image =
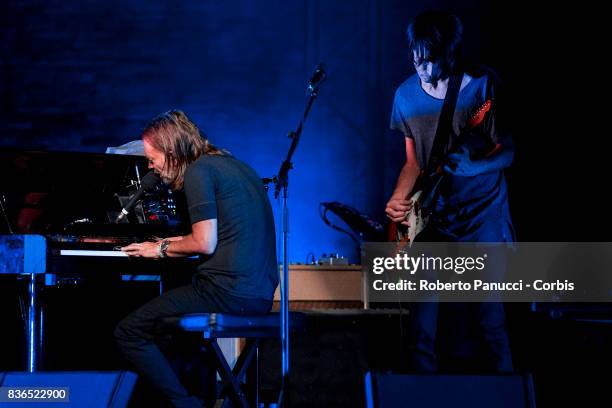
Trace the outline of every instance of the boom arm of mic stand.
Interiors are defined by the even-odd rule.
[[[275,198],[278,198],[282,187],[286,188],[288,185],[288,173],[293,167],[291,160],[299,142],[304,123],[318,94],[318,87],[317,87],[311,91],[311,92],[301,120],[296,131],[294,132],[289,132],[289,136],[292,140],[292,142],[285,160],[282,164],[277,175],[279,181],[276,185],[275,190]]]

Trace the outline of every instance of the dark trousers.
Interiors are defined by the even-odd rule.
[[[119,323],[115,330],[115,338],[122,353],[128,361],[132,363],[136,371],[156,387],[177,407],[201,407],[202,403],[194,397],[189,396],[156,342],[157,337],[156,322],[159,318],[180,315],[190,313],[204,313],[219,312],[237,314],[252,314],[267,313],[271,308],[272,300],[240,298],[223,293],[204,280],[194,278],[193,285],[181,287],[174,289],[147,303],[129,315]]]
[[[430,302],[412,303],[411,308],[411,320],[409,348],[411,368],[419,372],[435,372],[439,369],[436,348],[444,350],[449,364],[445,367],[449,370],[472,371],[475,367],[478,371],[501,372],[510,372],[513,368],[509,341],[505,326],[505,316],[503,304],[498,296],[492,294],[486,302],[462,303],[446,303],[440,304],[434,295]],[[478,233],[470,237],[472,242],[508,242],[512,235],[509,224],[494,222],[484,223]],[[493,281],[502,281],[505,273],[505,259],[503,250],[488,249],[489,263],[496,266],[487,269],[488,277]],[[451,242],[456,238],[445,236],[429,227],[418,237],[420,242]],[[443,333],[444,347],[436,347],[439,333]],[[461,364],[471,361],[470,369]]]
[[[495,372],[512,372],[512,361],[508,338],[505,328],[505,322],[503,304],[498,302],[460,303],[452,303],[425,302],[412,304],[411,311],[410,355],[412,369],[419,372],[435,372],[439,369],[436,348],[443,350],[447,361],[446,370],[456,370],[469,371],[473,370]],[[436,340],[439,333],[444,333],[442,344],[436,347]],[[469,362],[469,370],[464,366]],[[444,322],[440,328],[438,322]]]

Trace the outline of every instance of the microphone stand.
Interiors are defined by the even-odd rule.
[[[280,292],[281,298],[280,307],[281,329],[282,372],[281,387],[278,402],[278,407],[288,407],[290,383],[289,382],[289,306],[288,302],[289,292],[288,286],[289,272],[287,253],[288,233],[288,214],[287,195],[289,180],[289,171],[294,168],[291,160],[299,142],[304,123],[309,113],[314,101],[318,97],[319,85],[325,78],[324,73],[322,70],[324,76],[317,81],[310,81],[308,88],[309,96],[303,115],[296,130],[290,131],[288,135],[292,140],[287,156],[281,165],[277,175],[271,179],[264,179],[264,181],[273,182],[275,187],[275,191],[274,198],[277,199],[282,192],[282,205],[281,209],[282,229],[282,272],[280,282],[281,287]]]

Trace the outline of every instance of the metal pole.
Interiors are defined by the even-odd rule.
[[[287,184],[283,188],[283,205],[282,211],[283,233],[283,249],[282,253],[283,259],[282,287],[281,296],[281,334],[282,356],[282,374],[281,397],[280,406],[288,406],[287,402],[289,395],[289,364],[290,360],[289,349],[289,306],[288,302],[289,294],[289,289],[288,285],[289,277],[288,254],[288,218],[287,195]]]
[[[28,326],[27,338],[28,352],[28,372],[32,373],[36,371],[37,367],[36,361],[37,357],[37,329],[38,331],[36,312],[36,276],[35,272],[30,274],[29,295]]]

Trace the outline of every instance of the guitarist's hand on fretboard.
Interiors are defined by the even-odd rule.
[[[471,159],[469,151],[464,147],[462,147],[455,152],[448,154],[447,158],[446,163],[443,167],[446,172],[458,176],[462,176],[466,177],[470,176],[474,176],[478,174],[478,167],[476,162]]]

